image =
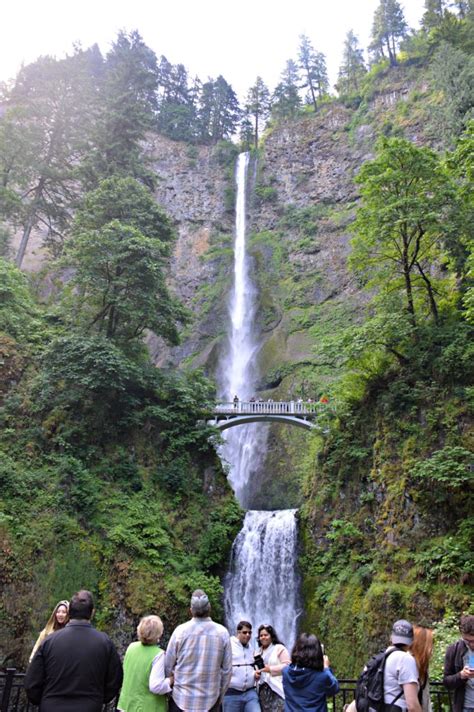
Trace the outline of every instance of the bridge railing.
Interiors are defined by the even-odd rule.
[[[295,401],[238,401],[234,402],[222,402],[215,405],[214,413],[217,415],[256,414],[278,414],[285,415],[289,414],[298,415],[314,415],[319,412],[325,405],[319,402]]]
[[[9,668],[4,671],[0,671],[0,712],[37,712],[37,708],[28,702],[23,686],[24,680],[24,673],[19,672],[14,668]],[[353,700],[356,686],[356,680],[348,679],[339,679],[340,691],[337,695],[328,700],[328,712],[343,712],[344,705],[348,704]],[[441,682],[430,681],[430,693],[433,712],[452,712],[451,696]],[[117,699],[103,706],[103,712],[112,712],[116,710]]]

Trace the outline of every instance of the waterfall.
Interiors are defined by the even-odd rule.
[[[287,646],[291,646],[295,638],[298,613],[299,582],[295,567],[297,552],[297,535],[296,510],[248,511],[241,531],[233,544],[230,569],[224,581],[224,602],[226,622],[229,632],[235,632],[236,625],[241,618],[250,621],[255,627],[262,623],[273,625]],[[250,275],[250,263],[246,247],[246,194],[249,153],[239,154],[236,170],[236,203],[234,257],[234,280],[229,305],[229,328],[227,348],[219,368],[220,397],[228,402],[236,395],[243,401],[254,395],[258,377],[256,358],[259,346],[255,331],[256,291]],[[263,423],[230,428],[225,434],[225,442],[220,451],[221,458],[229,464],[229,479],[238,500],[245,509],[252,506],[249,483],[263,464],[267,446],[268,426]]]
[[[255,625],[262,624],[273,625],[282,641],[290,648],[296,637],[299,606],[299,583],[295,571],[295,563],[297,556],[297,539],[296,510],[281,510],[277,511],[247,511],[242,530],[238,535],[233,545],[230,568],[224,582],[225,594],[224,599],[227,622],[236,624],[241,619],[248,620]]]
[[[255,332],[256,290],[250,277],[249,260],[246,248],[246,189],[249,153],[239,154],[236,170],[236,184],[237,188],[235,220],[234,265],[234,278],[229,307],[230,326],[226,353],[221,363],[220,374],[221,389],[220,394],[222,399],[229,401],[236,395],[242,400],[247,400],[254,395],[258,374],[256,366],[256,355],[258,348]],[[220,454],[223,460],[230,465],[229,480],[240,504],[246,508],[250,506],[248,494],[248,483],[265,456],[268,433],[268,425],[257,424],[237,427],[228,431],[224,436],[225,442]]]

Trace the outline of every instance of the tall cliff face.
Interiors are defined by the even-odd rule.
[[[347,229],[356,195],[353,179],[360,165],[368,156],[367,145],[369,130],[366,126],[359,133],[361,139],[351,143],[347,128],[351,113],[342,107],[334,106],[318,115],[277,127],[268,135],[250,173],[251,182],[248,226],[254,273],[260,288],[259,322],[264,342],[279,342],[279,355],[266,359],[266,348],[261,353],[263,378],[277,364],[309,358],[311,349],[298,325],[302,311],[315,308],[329,301],[353,299],[358,292],[346,269],[349,235]],[[222,340],[225,299],[232,280],[231,244],[234,218],[232,208],[227,207],[233,186],[233,154],[218,158],[215,149],[205,147],[193,148],[191,156],[189,147],[156,136],[153,144],[154,166],[158,177],[157,200],[174,219],[179,234],[171,266],[173,287],[195,315],[194,323],[184,335],[182,347],[171,350],[156,347],[156,363],[179,362],[190,356],[193,364],[206,365],[211,373],[214,366],[212,347]]]
[[[262,344],[258,356],[261,377],[259,394],[265,398],[319,398],[336,374],[314,362],[314,345],[327,334],[360,319],[361,307],[367,299],[347,267],[351,235],[350,228],[358,198],[354,178],[363,162],[372,157],[376,136],[401,107],[405,106],[413,89],[403,72],[373,96],[368,106],[357,110],[334,104],[322,107],[319,113],[270,127],[249,170],[248,240],[254,278],[259,292],[258,327]],[[193,321],[184,334],[181,346],[171,349],[151,338],[151,347],[157,364],[202,366],[211,377],[215,375],[226,332],[228,293],[232,283],[233,194],[235,153],[220,147],[190,147],[156,136],[152,148],[158,181],[156,197],[176,222],[178,238],[171,265],[173,287],[193,313]],[[301,502],[301,481],[292,475],[301,448],[305,448],[306,436],[284,427],[271,426],[269,456],[253,493],[254,507],[298,506]],[[405,130],[415,141],[420,134],[419,114],[414,113],[412,122],[406,120]]]

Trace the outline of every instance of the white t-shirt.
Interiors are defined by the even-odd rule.
[[[387,657],[384,673],[384,700],[386,704],[393,703],[404,709],[407,709],[407,704],[404,697],[402,686],[408,683],[416,683],[418,686],[418,671],[416,662],[414,658],[410,653],[400,650],[396,650]],[[394,699],[401,693],[403,694],[396,700]]]

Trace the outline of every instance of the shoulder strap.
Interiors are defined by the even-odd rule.
[[[394,652],[398,649],[394,646],[393,648],[387,651],[383,662],[383,673],[385,673],[385,666],[387,658]],[[398,699],[402,697],[404,691],[402,686],[400,686],[401,688],[399,694],[394,697],[390,704],[394,704]]]

